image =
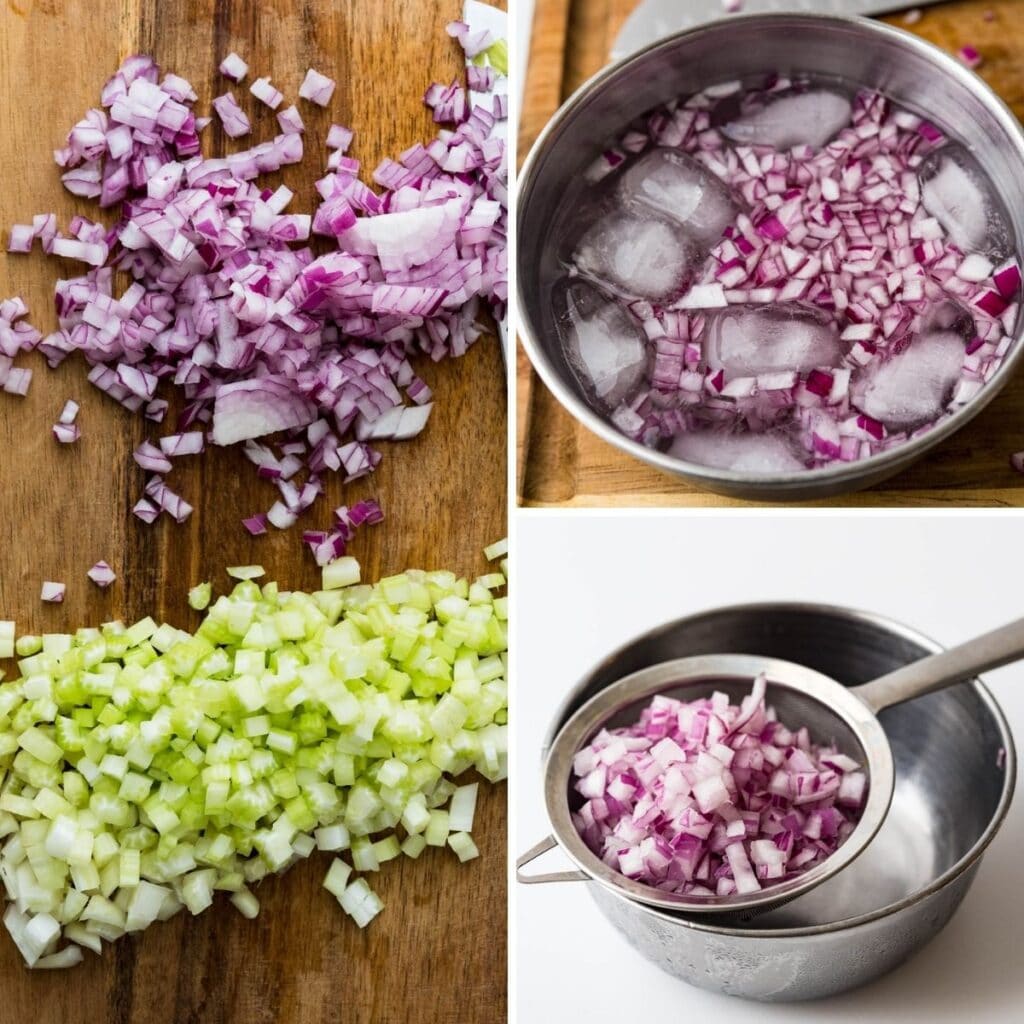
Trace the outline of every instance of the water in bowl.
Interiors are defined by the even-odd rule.
[[[645,114],[596,160],[587,176],[566,199],[554,228],[560,275],[551,284],[550,316],[567,362],[589,402],[628,436],[687,462],[767,476],[871,457],[929,429],[978,395],[1009,349],[1018,311],[1020,284],[1016,244],[1002,202],[972,153],[926,119],[874,93],[825,79],[773,78],[764,81],[722,84]]]

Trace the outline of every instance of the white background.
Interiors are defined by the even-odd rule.
[[[542,806],[539,755],[543,736],[563,695],[604,653],[662,621],[718,605],[759,600],[802,600],[832,602],[886,614],[949,646],[1024,614],[1024,529],[1019,518],[1003,515],[834,516],[827,513],[776,515],[590,515],[576,511],[570,516],[519,512],[516,543],[516,730],[513,852],[516,856],[550,832]],[[956,1022],[995,1024],[1024,1019],[1024,882],[1021,869],[1024,846],[1024,810],[1017,803],[987,854],[970,894],[944,932],[912,960],[872,985],[827,1001],[778,1005],[748,1003],[694,989],[660,971],[635,952],[601,915],[581,884],[514,886],[517,1003],[519,1024],[674,1022]],[[1024,665],[1007,667],[986,676],[1019,738],[1024,735]],[[555,850],[533,867],[554,871],[571,865]]]

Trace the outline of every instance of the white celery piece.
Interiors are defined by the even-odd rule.
[[[8,659],[14,657],[15,651],[15,622],[10,620],[0,620],[0,659]]]
[[[457,832],[451,834],[448,838],[448,845],[456,854],[461,863],[479,857],[479,851],[469,834],[465,832]]]
[[[458,787],[452,797],[449,809],[449,827],[454,832],[471,832],[472,830],[478,791],[478,783]]]
[[[322,584],[324,590],[333,590],[351,586],[360,583],[360,569],[358,561],[350,556],[345,556],[325,565],[322,571]]]

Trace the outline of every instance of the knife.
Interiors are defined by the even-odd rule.
[[[629,55],[671,33],[701,25],[726,16],[721,0],[643,0],[625,22],[612,47],[611,58],[616,60]],[[941,0],[918,0],[912,4],[905,0],[745,0],[743,14],[789,12],[853,15],[875,15],[935,4]]]

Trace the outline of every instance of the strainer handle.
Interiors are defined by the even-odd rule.
[[[525,874],[522,870],[526,865],[558,845],[554,837],[549,835],[516,860],[516,880],[522,884],[534,884],[556,882],[585,881],[590,877],[580,870],[556,872],[534,875]]]
[[[1019,619],[949,650],[934,654],[912,663],[871,682],[854,688],[853,692],[877,712],[889,707],[965,680],[986,671],[1024,658],[1024,619]]]

